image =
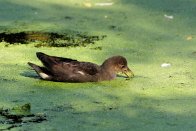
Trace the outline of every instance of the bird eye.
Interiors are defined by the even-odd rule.
[[[125,65],[121,65],[121,68],[125,68]]]

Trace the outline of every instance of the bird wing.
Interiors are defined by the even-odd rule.
[[[76,62],[78,60],[74,60],[69,58],[58,57],[54,56],[50,56],[41,52],[37,52],[36,54],[38,58],[43,64],[46,68],[51,69],[54,65],[58,65],[64,63],[62,62],[68,63],[72,62]]]
[[[92,75],[94,75],[99,72],[100,68],[98,65],[90,62],[80,62],[76,60],[68,58],[58,57],[54,56],[50,56],[51,60],[52,58],[54,62],[55,61],[54,63],[57,63],[62,65],[65,70],[73,70],[74,72],[78,72],[82,74],[82,73]]]
[[[68,58],[58,57],[54,56],[50,56],[51,60],[52,58],[54,62],[55,60],[55,63],[65,62],[68,63],[75,61],[78,61],[73,59]]]
[[[75,73],[83,74],[84,75],[88,74],[89,75],[93,75],[97,74],[100,70],[100,67],[97,65],[93,63],[87,62],[72,61],[70,62],[63,62],[63,66],[65,70],[70,70]]]

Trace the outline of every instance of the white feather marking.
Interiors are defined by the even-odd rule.
[[[80,71],[76,72],[80,74],[82,75],[85,75],[84,72]]]
[[[38,74],[42,77],[41,78],[45,79],[49,79],[50,77],[50,76],[42,72]]]

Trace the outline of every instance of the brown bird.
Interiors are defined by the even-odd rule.
[[[114,56],[107,59],[100,66],[96,64],[88,62],[82,62],[68,58],[58,57],[54,56],[50,56],[40,52],[37,52],[36,54],[39,60],[43,63],[43,67],[37,65],[29,62],[28,63],[36,72],[42,79],[51,81],[68,82],[94,82],[110,80],[114,79],[116,77],[117,73],[121,72],[125,74],[128,77],[134,76],[133,72],[128,68],[127,64],[127,60],[122,56]]]

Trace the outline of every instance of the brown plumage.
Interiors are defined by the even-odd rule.
[[[127,72],[128,73],[132,75],[130,76],[133,76],[133,74],[127,65],[127,61],[124,57],[120,56],[114,56],[107,59],[100,66],[96,64],[88,62],[79,62],[79,61],[68,58],[58,57],[54,56],[50,56],[40,52],[37,52],[36,54],[38,58],[43,64],[45,66],[41,67],[39,66],[29,62],[28,63],[37,73],[42,79],[47,80],[53,81],[68,82],[95,82],[100,81],[111,80],[115,78],[118,72],[122,72],[128,76]]]

